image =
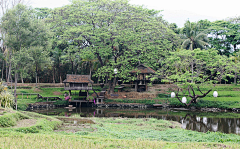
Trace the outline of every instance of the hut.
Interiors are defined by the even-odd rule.
[[[79,90],[79,96],[88,96],[88,91],[93,89],[92,86],[93,82],[90,77],[90,75],[77,75],[67,74],[67,78],[63,81],[64,85],[64,89],[69,91],[70,96],[71,95],[71,91],[74,90]],[[82,92],[83,91],[85,92]]]
[[[148,91],[148,83],[150,83],[150,76],[154,75],[156,71],[153,70],[153,69],[142,64],[141,64],[137,66],[134,70],[130,71],[130,74],[136,78],[136,80],[134,80],[133,84],[135,87],[135,91],[141,92],[146,91]]]

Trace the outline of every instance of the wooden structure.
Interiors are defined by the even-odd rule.
[[[142,64],[138,65],[135,70],[130,71],[130,75],[131,74],[136,77],[136,79],[133,83],[133,84],[135,87],[135,91],[141,92],[146,91],[148,91],[148,86],[147,86],[150,81],[151,75],[155,74],[156,70],[155,72],[153,69]],[[148,76],[150,77],[147,77]]]
[[[64,89],[69,91],[69,95],[71,95],[71,90],[79,90],[79,96],[88,96],[88,91],[93,89],[92,86],[93,82],[90,77],[90,75],[77,75],[67,74],[67,78],[63,81],[64,85]],[[83,91],[85,92],[82,92]]]

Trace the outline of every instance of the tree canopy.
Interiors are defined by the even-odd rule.
[[[220,83],[226,78],[226,74],[235,76],[234,82],[237,83],[237,75],[239,74],[238,61],[239,39],[240,35],[239,30],[239,18],[231,18],[227,20],[219,20],[212,22],[205,20],[200,20],[197,22],[186,21],[183,28],[178,28],[176,23],[169,23],[162,18],[161,11],[148,9],[141,6],[131,5],[128,0],[72,0],[70,5],[65,6],[53,9],[45,8],[39,8],[33,9],[22,4],[16,5],[11,9],[7,10],[1,18],[1,33],[4,33],[2,41],[6,47],[1,49],[0,58],[0,64],[2,66],[2,77],[8,81],[12,78],[19,82],[18,75],[20,74],[22,82],[57,82],[62,83],[67,74],[90,74],[95,82],[103,81],[108,82],[109,87],[109,91],[113,91],[118,78],[127,83],[136,79],[128,73],[141,63],[161,72],[161,77],[178,83],[182,82],[191,83],[187,85],[193,86],[193,84]],[[202,81],[210,77],[212,81]],[[117,68],[117,74],[113,73],[115,68]],[[12,74],[13,70],[16,74],[13,78]],[[201,54],[201,58],[196,56]]]
[[[187,90],[188,96],[192,99],[186,105],[188,106],[192,103],[196,103],[198,98],[204,97],[212,90],[215,85],[223,79],[226,79],[227,76],[232,77],[231,72],[232,62],[225,56],[218,55],[216,50],[212,49],[204,50],[199,49],[189,50],[183,50],[185,49],[174,52],[170,52],[170,54],[162,65],[162,69],[160,69],[159,73],[162,77],[164,82],[169,82],[174,83],[178,86],[178,90],[177,97],[181,103],[179,92],[185,93]],[[209,88],[211,86],[213,87],[206,92],[204,94],[200,89],[207,87]],[[196,90],[201,91],[199,95],[195,94]],[[194,66],[193,68],[192,70],[192,66]]]
[[[118,72],[117,77],[122,77],[125,81],[129,81],[128,77],[130,69],[131,70],[140,63],[146,63],[150,66],[157,67],[157,63],[161,57],[165,57],[165,53],[172,50],[174,43],[177,43],[177,36],[172,30],[166,27],[158,11],[150,10],[137,6],[133,6],[128,3],[128,1],[122,0],[116,0],[106,1],[102,0],[98,1],[73,1],[72,5],[57,9],[52,12],[51,19],[47,19],[51,23],[56,35],[54,38],[61,44],[65,43],[67,47],[75,49],[75,59],[77,55],[85,54],[82,49],[93,55],[97,59],[100,66],[95,75],[101,78],[109,77],[108,78],[111,83],[111,78],[115,77],[113,72],[114,68],[118,68]],[[62,33],[59,37],[58,33]]]

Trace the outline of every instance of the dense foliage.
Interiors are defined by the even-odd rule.
[[[162,66],[175,52],[184,51],[179,48],[191,49],[182,54],[189,55],[195,48],[206,49],[212,49],[216,51],[214,56],[218,59],[227,59],[224,55],[232,59],[226,61],[234,61],[234,64],[228,74],[234,74],[235,78],[233,83],[237,84],[237,76],[239,72],[238,64],[239,60],[238,58],[239,30],[239,18],[234,18],[212,22],[205,20],[201,20],[195,23],[187,20],[183,28],[178,28],[175,23],[170,24],[162,18],[160,11],[147,9],[141,6],[132,5],[126,0],[95,0],[91,1],[79,0],[73,0],[70,5],[54,9],[42,8],[33,9],[21,4],[15,6],[11,9],[7,10],[1,19],[1,29],[4,34],[0,58],[2,67],[1,72],[1,77],[7,81],[15,80],[19,82],[62,82],[65,78],[67,74],[90,74],[95,82],[100,82],[109,83],[109,88],[113,90],[117,78],[121,78],[123,81],[128,82],[135,79],[129,76],[129,71],[133,69],[141,63],[151,67],[155,70],[165,71]],[[204,68],[207,76],[211,76],[209,68]],[[197,71],[192,64],[190,73]],[[114,68],[118,69],[116,76],[113,72]],[[221,83],[224,77],[220,77],[217,81]],[[208,61],[208,65],[216,65]],[[173,68],[171,74],[176,74]],[[228,79],[228,83],[233,80]],[[176,66],[175,70],[179,69]]]

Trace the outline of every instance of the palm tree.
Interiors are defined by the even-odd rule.
[[[197,23],[190,22],[188,19],[184,25],[182,37],[184,40],[182,44],[182,47],[183,49],[187,49],[194,50],[195,48],[199,48],[203,49],[207,48],[208,42],[207,44],[208,40],[207,34],[205,34],[203,30],[201,33],[200,29],[200,25]]]
[[[182,48],[184,49],[188,49],[193,50],[196,48],[200,48],[203,49],[207,48],[208,42],[207,44],[208,40],[207,34],[205,34],[203,30],[203,32],[200,31],[200,26],[197,21],[197,23],[190,22],[188,19],[184,25],[183,31],[182,38],[185,39],[182,44]],[[193,72],[194,66],[193,61],[191,65],[192,73],[192,79],[193,77]],[[192,82],[193,84],[193,79]]]

